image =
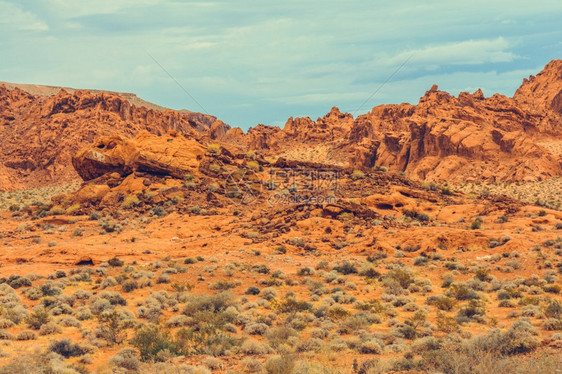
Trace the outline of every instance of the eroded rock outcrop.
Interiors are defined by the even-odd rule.
[[[134,139],[123,139],[116,136],[99,138],[91,145],[80,150],[72,159],[72,164],[80,177],[86,181],[98,178],[109,173],[116,173],[125,176],[135,171],[148,172],[152,174],[168,175],[177,178],[182,178],[188,173],[195,173],[206,152],[206,147],[195,141],[184,137],[175,132],[171,132],[162,136],[156,136],[142,130]]]
[[[289,160],[330,163],[355,167],[383,167],[395,172],[404,172],[416,179],[456,182],[475,181],[533,181],[562,175],[562,160],[559,153],[552,150],[562,147],[562,59],[548,64],[542,72],[525,80],[513,98],[497,94],[487,98],[480,89],[472,93],[462,92],[456,97],[442,91],[435,85],[422,96],[417,105],[406,104],[377,106],[368,113],[355,118],[334,108],[324,117],[314,121],[309,118],[290,118],[283,129],[275,129],[261,125],[249,131],[239,143],[273,156],[280,155]],[[543,147],[544,142],[552,144],[551,148]]]
[[[258,125],[245,132],[204,114],[181,111],[150,109],[134,106],[129,97],[112,93],[62,90],[50,96],[33,95],[18,88],[9,89],[0,85],[0,138],[1,144],[0,189],[11,189],[75,181],[78,177],[70,162],[72,156],[81,146],[91,143],[100,135],[130,138],[144,130],[160,136],[172,129],[204,144],[219,143],[239,156],[253,149],[263,156],[282,157],[287,160],[364,168],[383,167],[395,172],[404,172],[414,179],[456,182],[475,181],[497,182],[502,181],[538,180],[562,175],[562,59],[548,63],[542,72],[525,80],[512,98],[497,94],[487,98],[480,89],[473,93],[462,92],[456,97],[433,86],[422,96],[417,104],[381,105],[356,118],[334,107],[327,115],[314,121],[310,118],[290,118],[282,129],[274,126]]]
[[[108,136],[131,137],[144,130],[156,134],[164,134],[171,129],[196,138],[207,132],[210,126],[217,118],[198,113],[183,111],[149,109],[131,104],[130,95],[104,92],[72,91],[60,90],[50,96],[29,93],[17,87],[10,89],[0,84],[0,163],[0,190],[46,186],[71,182],[79,179],[71,163],[72,156],[80,148],[91,143],[99,136]],[[138,99],[131,102],[138,103]]]

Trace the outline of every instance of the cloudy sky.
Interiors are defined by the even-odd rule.
[[[487,96],[497,92],[511,96],[524,77],[539,72],[550,59],[562,58],[562,0],[510,1],[474,0],[468,1],[390,0],[306,1],[287,0],[280,2],[257,0],[206,1],[106,0],[86,1],[64,0],[0,0],[0,80],[21,83],[30,83],[132,92],[149,101],[175,109],[185,108],[215,115],[229,124],[246,129],[259,123],[282,126],[289,116],[309,116],[314,119],[325,114],[335,105],[350,113],[361,114],[378,104],[408,102],[415,103],[434,82],[448,92],[473,91],[481,87]],[[167,72],[197,100],[192,100],[163,69]]]

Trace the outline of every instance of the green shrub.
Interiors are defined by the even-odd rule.
[[[130,343],[139,351],[141,360],[145,361],[156,358],[158,353],[165,350],[174,355],[179,355],[183,353],[181,347],[173,341],[169,332],[160,328],[158,325],[146,324],[137,329]]]
[[[109,260],[108,259],[108,264],[112,267],[121,267],[124,265],[124,261],[116,257],[114,257]]]
[[[57,353],[61,355],[66,358],[72,357],[83,356],[88,351],[80,345],[72,342],[69,338],[62,338],[64,339],[58,340],[51,341],[51,342],[48,348],[48,351]]]
[[[396,281],[403,289],[407,289],[410,284],[414,283],[414,278],[412,273],[406,270],[402,269],[393,269],[384,275],[384,278]]]
[[[33,329],[35,330],[39,330],[40,329],[42,325],[47,324],[50,320],[51,318],[49,313],[46,309],[42,308],[37,308],[27,317],[26,321],[29,326]]]
[[[351,178],[354,180],[358,180],[366,178],[365,177],[365,173],[363,171],[359,170],[354,170],[352,174],[351,173]]]
[[[431,296],[427,298],[426,302],[427,304],[436,306],[437,308],[441,310],[448,311],[452,310],[455,306],[457,302],[454,298],[449,297],[442,295],[440,296]]]
[[[209,144],[207,149],[209,150],[207,151],[213,155],[220,155],[221,153],[221,146],[215,143],[211,143],[213,144]]]
[[[298,312],[307,311],[312,309],[312,305],[308,302],[304,301],[300,301],[294,298],[284,298],[284,299],[271,303],[275,306],[277,311],[281,313],[291,313]]]
[[[251,286],[247,288],[245,292],[246,295],[259,295],[260,291],[259,287]]]
[[[132,348],[127,347],[122,349],[114,356],[109,360],[115,366],[123,368],[130,371],[138,371],[140,364],[137,351]]]
[[[347,261],[346,261],[338,265],[333,267],[333,270],[345,275],[351,274],[355,274],[359,273],[355,265]]]
[[[136,280],[128,280],[124,282],[123,281],[122,287],[123,291],[127,293],[131,292],[137,289],[138,289],[138,284]]]

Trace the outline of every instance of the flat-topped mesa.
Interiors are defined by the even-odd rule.
[[[188,139],[172,131],[162,136],[157,136],[142,130],[135,138],[126,140],[116,136],[98,138],[93,144],[82,149],[72,158],[72,163],[77,173],[86,181],[100,177],[108,173],[117,172],[123,177],[135,171],[139,171],[182,178],[188,173],[196,173],[200,163],[204,156],[207,148],[194,140]]]

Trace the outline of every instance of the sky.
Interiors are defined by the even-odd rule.
[[[462,91],[472,92],[481,87],[487,97],[496,92],[511,96],[525,77],[539,72],[550,60],[562,58],[562,0],[513,1],[474,0],[468,1],[390,0],[298,1],[231,0],[227,1],[117,0],[78,1],[74,0],[0,0],[0,81],[99,89],[134,93],[145,100],[174,109],[187,109],[211,114],[231,125],[246,129],[261,124],[283,126],[289,117],[322,117],[335,106],[356,116],[367,112],[376,105],[406,102],[415,103],[434,84],[455,95]]]

